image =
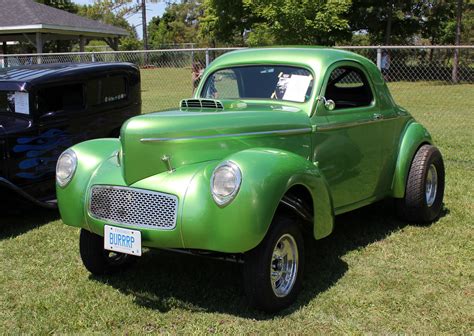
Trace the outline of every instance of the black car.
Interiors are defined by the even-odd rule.
[[[119,136],[121,126],[125,120],[141,113],[140,72],[136,66],[126,63],[93,63],[89,64],[50,64],[0,69],[0,201],[11,200],[15,195],[43,206],[54,207],[55,193],[54,175],[57,158],[67,148],[75,144],[89,139]]]

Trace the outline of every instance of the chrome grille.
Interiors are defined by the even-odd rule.
[[[160,229],[175,229],[177,216],[178,200],[176,196],[168,194],[132,188],[111,186],[93,186],[91,190],[89,212],[95,218],[106,221],[119,224]]]

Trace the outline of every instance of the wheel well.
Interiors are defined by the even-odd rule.
[[[281,200],[279,205],[277,211],[283,211],[287,213],[295,214],[299,217],[305,222],[313,224],[314,216],[314,209],[312,195],[306,187],[302,185],[294,185],[287,191]]]

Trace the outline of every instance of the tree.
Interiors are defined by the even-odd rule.
[[[455,41],[455,45],[460,45],[461,37],[461,23],[463,7],[463,0],[457,0],[456,13],[456,28]],[[459,79],[458,73],[459,63],[459,50],[457,47],[454,51],[453,65],[452,74],[452,80],[454,83],[458,83]]]
[[[91,5],[84,5],[79,7],[78,14],[94,20],[98,20],[108,24],[123,28],[129,33],[129,36],[121,38],[119,43],[122,50],[131,50],[138,49],[140,45],[135,28],[125,19],[135,11],[134,7],[129,5],[127,0],[97,0]],[[111,45],[110,41],[106,42]]]
[[[242,45],[244,42],[242,35],[245,29],[251,28],[252,22],[252,14],[247,7],[245,7],[242,0],[235,0],[231,1],[225,0],[204,0],[203,5],[203,15],[200,21],[199,30],[199,35],[201,39],[207,42],[210,46],[215,46],[219,43],[238,45]]]
[[[368,33],[371,44],[384,44],[388,45],[397,43],[406,44],[410,43],[410,39],[420,30],[420,22],[424,6],[423,1],[403,0],[353,0],[349,15],[351,31],[355,32],[362,31]]]
[[[202,15],[201,3],[196,0],[186,0],[179,3],[172,3],[168,5],[162,17],[153,17],[149,24],[148,28],[150,44],[155,48],[160,48],[165,45],[174,44],[179,44],[192,42],[196,42],[198,39],[199,19]]]
[[[201,35],[211,37],[214,41],[227,42],[243,42],[242,35],[244,31],[248,31],[246,42],[250,46],[276,44],[316,44],[333,45],[338,41],[350,36],[348,21],[346,17],[352,0],[270,0],[237,0],[232,2],[221,0],[205,0],[205,14],[202,21]]]

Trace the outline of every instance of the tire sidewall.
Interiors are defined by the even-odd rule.
[[[427,204],[426,195],[423,199],[422,209],[425,221],[432,221],[438,218],[440,214],[443,204],[445,176],[444,165],[441,154],[436,147],[431,147],[428,156],[424,170],[423,175],[422,192],[425,193],[427,181],[427,176],[431,165],[435,165],[437,176],[437,186],[436,195],[434,203],[430,206]]]
[[[305,259],[304,252],[304,240],[299,227],[295,221],[285,216],[277,215],[270,230],[262,243],[248,254],[244,268],[244,276],[246,284],[252,283],[254,288],[246,288],[247,293],[252,304],[268,312],[275,312],[285,308],[295,301],[298,294],[302,287],[302,279],[304,272],[304,263]],[[272,287],[270,271],[274,248],[281,237],[286,234],[290,235],[295,240],[298,256],[296,279],[289,293],[285,297],[280,297],[275,294]],[[251,279],[248,277],[256,277]]]

